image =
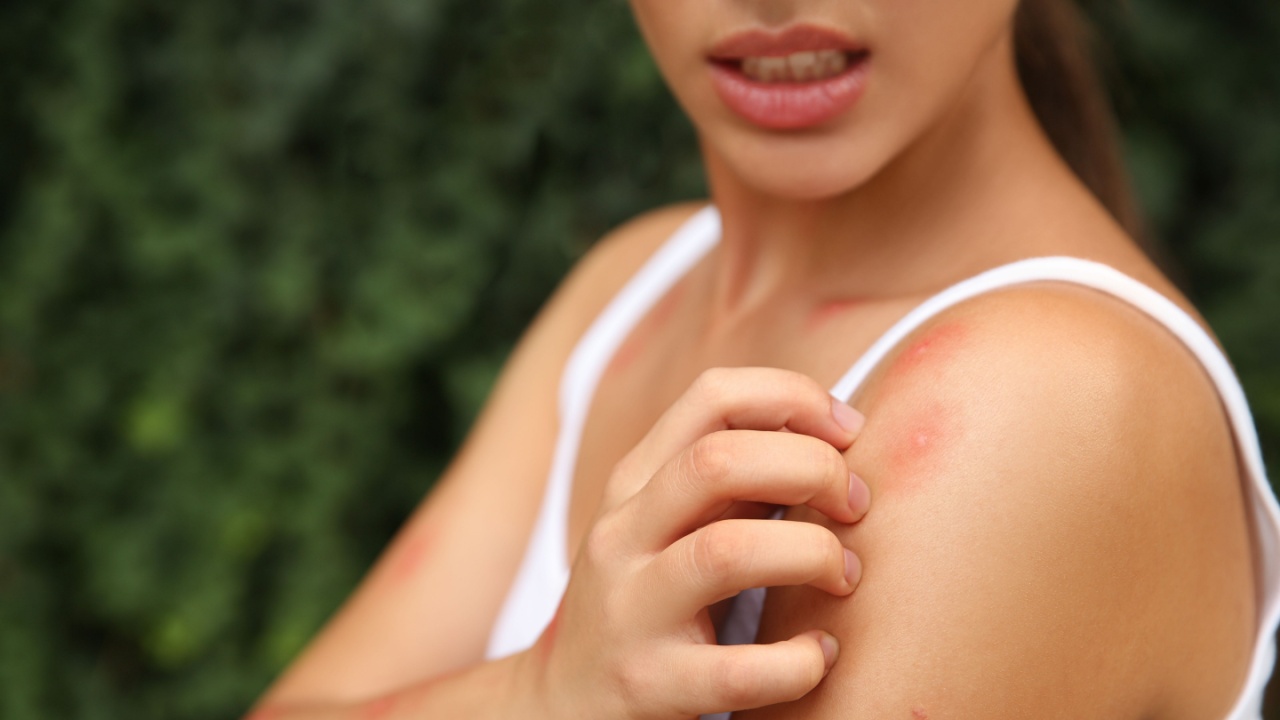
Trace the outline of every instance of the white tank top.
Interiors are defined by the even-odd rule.
[[[1102,291],[1130,304],[1163,325],[1197,357],[1216,386],[1228,416],[1239,455],[1246,499],[1250,508],[1262,598],[1255,647],[1246,684],[1226,720],[1260,720],[1264,691],[1275,661],[1275,635],[1280,615],[1280,510],[1267,480],[1257,436],[1244,393],[1229,363],[1212,340],[1189,315],[1157,292],[1107,265],[1070,257],[1048,257],[1023,260],[992,269],[947,288],[915,308],[881,336],[832,388],[831,395],[847,401],[876,366],[900,342],[934,316],[959,303],[989,291],[1025,283],[1047,281],[1067,282]],[[584,424],[597,383],[618,347],[648,310],[720,240],[720,217],[712,206],[695,213],[664,244],[614,298],[579,341],[564,370],[559,391],[560,429],[543,501],[524,559],[490,635],[486,657],[497,659],[532,646],[553,617],[569,579],[567,535],[571,486]],[[754,642],[764,599],[764,588],[740,593],[720,632],[722,644]]]

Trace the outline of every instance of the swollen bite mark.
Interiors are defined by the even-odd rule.
[[[952,357],[962,344],[967,334],[967,328],[960,324],[952,322],[937,326],[915,341],[899,354],[888,371],[888,377],[892,378],[901,377],[935,361]]]
[[[397,556],[393,562],[390,575],[391,579],[398,583],[409,579],[416,574],[428,552],[431,542],[431,533],[426,529],[417,529],[406,541],[402,548],[396,551]]]
[[[889,469],[897,487],[904,489],[916,487],[937,470],[937,456],[953,443],[957,430],[957,423],[954,409],[938,403],[930,403],[904,417],[890,428],[891,435],[887,457]]]
[[[924,708],[918,706],[913,708],[911,712],[913,720],[928,720],[928,715]]]

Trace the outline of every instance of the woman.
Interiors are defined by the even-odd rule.
[[[1083,61],[1073,7],[1057,0],[975,0],[961,4],[904,0],[632,1],[633,10],[665,78],[699,132],[713,206],[662,208],[619,229],[580,264],[522,340],[460,455],[351,599],[258,706],[270,718],[672,718],[733,711],[741,718],[1244,718],[1257,716],[1275,622],[1277,517],[1240,389],[1188,303],[1140,251],[1106,117]],[[782,506],[790,523],[767,518]]]

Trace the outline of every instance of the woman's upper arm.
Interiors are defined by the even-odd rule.
[[[839,718],[1222,718],[1245,676],[1255,623],[1248,528],[1229,432],[1210,381],[1174,337],[1126,306],[1081,289],[1045,286],[998,293],[963,304],[922,329],[878,372],[855,403],[869,420],[847,458],[873,489],[872,509],[860,525],[836,531],[865,563],[862,584],[848,600],[796,588],[770,590],[759,641],[777,640],[812,627],[830,630],[841,640],[841,656],[824,683],[797,703],[734,717]]]
[[[490,628],[516,572],[536,516],[550,463],[558,424],[557,399],[560,375],[575,341],[617,289],[671,231],[694,210],[693,206],[673,206],[639,217],[599,243],[575,269],[535,320],[512,354],[461,450],[441,477],[436,488],[414,512],[355,591],[267,695],[278,703],[345,701],[369,698],[481,660]]]

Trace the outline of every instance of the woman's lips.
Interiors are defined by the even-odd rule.
[[[714,89],[729,108],[748,121],[767,129],[790,130],[813,127],[833,119],[848,110],[862,94],[866,84],[869,53],[850,38],[837,32],[816,26],[800,25],[777,32],[754,30],[736,34],[717,43],[708,54]]]

